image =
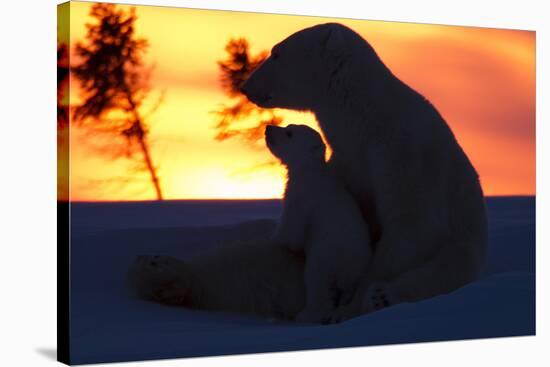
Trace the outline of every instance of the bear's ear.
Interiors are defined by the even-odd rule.
[[[326,32],[321,42],[321,52],[322,56],[328,57],[335,56],[339,56],[345,48],[344,40],[344,36],[340,25],[334,24],[327,24],[326,28]]]
[[[346,56],[347,48],[345,39],[345,35],[341,26],[336,24],[329,24],[326,29],[326,34],[322,40],[321,51],[321,58],[324,59],[331,79],[337,76],[344,67],[346,63]]]

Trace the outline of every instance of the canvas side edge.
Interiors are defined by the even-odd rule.
[[[68,123],[63,127],[59,127],[60,111],[58,107],[57,126],[57,360],[67,365],[71,365],[70,340],[70,218],[69,189],[69,154],[70,144]],[[57,5],[57,38],[58,54],[60,44],[64,44],[67,49],[67,57],[70,61],[70,1]],[[57,72],[59,80],[60,69],[58,64]]]

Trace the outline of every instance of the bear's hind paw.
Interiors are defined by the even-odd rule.
[[[394,298],[386,285],[382,283],[376,283],[369,286],[365,295],[363,303],[363,310],[365,313],[377,311],[395,304]]]

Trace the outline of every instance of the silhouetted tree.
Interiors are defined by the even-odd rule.
[[[57,47],[57,123],[58,129],[63,129],[69,124],[69,106],[64,100],[66,96],[65,94],[68,90],[69,74],[69,58],[67,45],[63,43],[59,43]]]
[[[226,93],[231,99],[232,103],[228,105],[223,105],[216,113],[220,119],[216,126],[217,132],[216,139],[222,141],[234,137],[240,137],[252,143],[254,143],[263,138],[265,126],[269,124],[280,125],[283,121],[281,117],[277,116],[273,110],[260,108],[252,103],[240,92],[239,87],[246,81],[249,76],[267,57],[267,52],[264,51],[255,56],[250,56],[249,43],[244,37],[237,39],[231,39],[226,46],[227,58],[218,62],[220,73],[220,80],[223,88]],[[246,127],[238,126],[242,121],[251,116],[257,117],[258,122],[252,126]]]
[[[158,199],[162,201],[162,193],[158,176],[151,157],[148,141],[148,127],[140,110],[143,102],[149,91],[148,79],[151,69],[145,66],[142,59],[148,45],[146,39],[134,37],[136,16],[134,7],[127,12],[111,4],[98,3],[91,7],[90,15],[97,21],[92,24],[87,24],[87,32],[84,42],[77,43],[75,53],[80,63],[71,69],[81,83],[83,102],[74,108],[74,118],[77,123],[98,132],[112,134],[126,139],[127,145],[126,156],[135,158],[135,153],[141,152],[144,168],[148,171]]]
[[[69,200],[69,129],[68,131],[70,109],[69,108],[68,94],[69,74],[69,53],[67,45],[58,40],[57,51],[57,172],[58,176],[57,183],[57,187],[58,201],[62,202]]]

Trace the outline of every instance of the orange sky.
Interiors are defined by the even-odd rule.
[[[165,199],[225,198],[271,198],[283,195],[284,171],[280,166],[261,165],[271,158],[265,147],[253,148],[237,138],[222,142],[214,140],[216,119],[212,111],[228,101],[219,84],[217,60],[225,58],[224,46],[231,37],[245,37],[250,41],[253,54],[272,46],[294,32],[312,25],[336,20],[326,18],[199,10],[165,7],[137,6],[137,33],[151,43],[145,59],[155,64],[152,80],[152,97],[164,90],[164,102],[150,119],[152,155],[157,166]],[[359,33],[371,43],[383,60],[397,76],[427,97],[441,112],[480,174],[483,187],[487,195],[535,194],[535,32],[373,21],[336,19]],[[71,129],[71,200],[140,200],[155,199],[154,191],[146,173],[133,173],[128,162],[122,158],[114,162],[90,149],[82,130]],[[84,37],[90,3],[71,2],[71,45]],[[286,123],[305,123],[316,127],[315,118],[310,114],[281,111]],[[71,103],[78,103],[77,84],[72,82]]]

